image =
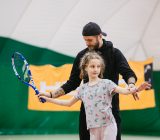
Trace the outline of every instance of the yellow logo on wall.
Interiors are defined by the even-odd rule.
[[[32,72],[33,78],[38,89],[43,92],[48,91],[55,90],[68,80],[72,66],[72,64],[67,64],[60,67],[55,67],[50,65],[40,66],[30,66]],[[144,91],[140,93],[139,92],[140,100],[135,102],[132,96],[133,95],[120,95],[120,109],[122,110],[126,110],[141,109],[155,107],[155,102],[154,91],[152,90],[147,90],[149,91]],[[50,103],[43,103],[39,102],[38,98],[35,94],[34,90],[30,88],[29,87],[29,91],[28,108],[31,110],[51,111],[79,111],[81,102],[80,101],[75,104],[71,107],[66,107],[57,105]],[[130,61],[129,63],[131,67],[135,72],[138,78],[137,85],[137,86],[144,81],[144,65],[151,63],[152,63],[153,59],[148,59],[148,60],[140,62],[132,62]],[[60,97],[62,99],[66,99],[70,98],[75,94],[74,91],[64,96]],[[124,85],[121,78],[120,79],[120,85],[124,87]]]
[[[139,93],[139,96],[140,100],[135,101],[132,95],[120,95],[120,110],[132,110],[136,109],[135,110],[139,109],[150,108],[155,107],[155,101],[154,90],[152,89],[150,90],[146,90]],[[153,63],[153,59],[151,58],[149,59],[145,60],[147,61],[142,61],[138,62],[130,61],[129,62],[130,67],[133,69],[137,76],[138,80],[136,84],[137,87],[139,85],[146,80],[144,79],[145,75],[145,65],[147,65]],[[122,84],[123,86],[125,85],[123,84]]]
[[[60,67],[55,67],[51,65],[39,66],[35,66],[31,65],[30,67],[33,77],[36,87],[42,92],[48,91],[55,90],[61,86],[61,85],[67,81],[70,74],[71,68],[72,68],[72,64],[67,64]],[[53,111],[65,111],[63,110],[71,111],[75,111],[79,110],[80,102],[80,101],[75,104],[71,107],[66,107],[57,105],[50,103],[43,103],[39,102],[38,98],[35,94],[34,90],[31,88],[29,88],[29,93],[28,108],[32,110],[36,110]],[[74,93],[75,92],[72,92],[68,94],[61,97],[59,98],[62,99],[67,99],[72,97]]]

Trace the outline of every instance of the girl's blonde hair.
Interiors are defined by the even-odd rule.
[[[100,54],[96,53],[98,52],[92,51],[87,52],[83,57],[82,57],[80,62],[80,66],[79,66],[81,71],[80,72],[80,78],[82,79],[87,76],[87,73],[85,69],[88,64],[89,64],[90,60],[95,59],[96,59],[100,60],[101,64],[101,70],[99,76],[101,78],[103,78],[103,75],[105,67],[104,61]]]

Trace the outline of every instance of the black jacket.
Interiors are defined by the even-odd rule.
[[[124,56],[121,52],[121,51],[116,48],[113,48],[113,46],[112,42],[108,41],[107,41],[103,39],[103,46],[100,48],[96,50],[96,51],[100,53],[103,58],[105,62],[105,70],[103,78],[105,79],[109,79],[118,84],[119,76],[120,73],[127,84],[127,80],[131,77],[135,77],[136,81],[137,79],[137,78],[135,74],[131,69],[125,57]],[[88,50],[88,48],[87,48],[79,52],[74,61],[73,65],[69,79],[65,84],[61,86],[65,92],[65,93],[69,93],[70,91],[74,90],[80,85],[81,81],[81,80],[79,76],[80,75],[80,71],[79,67],[80,61],[83,56]],[[114,95],[112,102],[112,106],[113,110],[118,111],[119,109],[119,95],[117,94]],[[85,82],[89,81],[87,80],[89,79],[84,79]]]

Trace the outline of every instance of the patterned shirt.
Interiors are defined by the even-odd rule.
[[[114,116],[112,114],[112,108],[111,110],[112,105],[111,104],[113,95],[111,95],[112,91],[116,88],[117,85],[113,82],[110,80],[106,79],[102,79],[96,84],[91,86],[86,83],[81,86],[78,88],[77,89],[78,93],[74,96],[77,98],[82,100],[84,104],[86,113],[86,115],[87,129],[92,128],[100,127],[102,126],[106,126],[110,124],[115,122]]]

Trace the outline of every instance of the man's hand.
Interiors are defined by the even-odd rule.
[[[41,92],[36,96],[41,97],[39,96],[44,96],[50,98],[51,98],[51,94],[48,92]]]
[[[40,102],[43,102],[41,100],[43,95],[43,97],[44,97],[51,98],[51,94],[48,92],[41,92],[37,95]],[[42,98],[44,99],[46,98]]]
[[[132,94],[135,100],[139,100],[139,97],[137,92],[139,92],[146,89],[150,89],[151,88],[151,84],[147,83],[149,82],[146,82],[142,83],[137,89],[136,86],[134,84],[130,84],[129,87],[130,90],[134,92]]]
[[[44,96],[50,98],[56,98],[61,96],[65,94],[64,90],[61,88],[57,89],[56,91],[46,92],[41,92],[38,94],[38,98],[40,98],[40,96]]]
[[[137,92],[147,89],[150,89],[151,88],[151,84],[147,82],[142,83],[137,89]]]

